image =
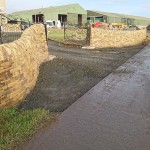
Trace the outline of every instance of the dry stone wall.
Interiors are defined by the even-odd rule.
[[[12,32],[13,30],[13,32],[17,31],[21,31],[21,28],[20,24],[5,24],[2,26],[2,30],[6,32]]]
[[[48,59],[48,49],[46,40],[45,35],[45,30],[43,25],[41,24],[37,24],[39,25],[34,25],[29,28],[25,30],[20,39],[11,43],[7,44],[4,44],[0,45],[0,108],[1,108],[14,105],[23,100],[25,97],[32,89],[35,85],[39,72],[39,68],[40,64]]]
[[[91,42],[90,46],[93,47],[99,48],[116,47],[124,47],[138,45],[142,44],[142,43],[146,37],[146,30],[136,30],[132,31],[118,30],[107,30],[95,28],[92,28],[91,33]]]

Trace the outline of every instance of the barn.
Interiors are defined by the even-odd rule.
[[[88,20],[92,20],[94,22],[98,21],[102,22],[111,23],[123,23],[129,25],[135,25],[141,28],[146,27],[150,24],[150,18],[142,17],[128,15],[113,13],[102,12],[100,11],[87,10],[87,18]]]
[[[44,20],[60,20],[62,22],[69,22],[73,24],[78,24],[80,25],[86,22],[87,20],[87,11],[82,8],[79,4],[69,4],[71,5],[55,6],[56,7],[49,6],[51,7],[37,9],[29,10],[15,12],[11,14],[9,14],[9,17],[22,18],[22,19],[32,21],[32,15],[39,14],[44,14]]]

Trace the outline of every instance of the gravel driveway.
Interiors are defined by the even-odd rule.
[[[144,47],[142,46],[131,47],[125,48],[117,48],[99,49],[91,50],[78,48],[66,47],[55,42],[49,41],[48,43],[50,55],[54,55],[58,57],[51,61],[45,63],[40,66],[40,74],[37,82],[35,88],[31,92],[25,99],[25,101],[20,104],[19,108],[22,109],[43,108],[48,110],[51,112],[62,112],[96,84],[105,77],[112,72],[121,65],[128,59],[140,51]]]

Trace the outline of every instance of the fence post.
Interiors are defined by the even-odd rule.
[[[21,20],[20,28],[21,32],[23,28],[22,27],[22,22]]]
[[[66,37],[65,36],[66,32],[65,34],[66,30],[65,23],[64,21],[64,42]]]
[[[47,33],[48,35],[47,30],[47,26],[48,25],[44,24],[45,30],[46,41],[48,41],[48,36]]]
[[[91,27],[89,26],[87,26],[87,33],[86,42],[86,46],[90,46],[91,34]]]
[[[29,20],[28,21],[29,28],[31,25],[31,24]]]

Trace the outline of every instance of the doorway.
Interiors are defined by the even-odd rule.
[[[82,15],[80,14],[78,14],[78,25],[81,26],[82,26]]]
[[[64,26],[64,23],[67,22],[67,15],[59,14],[58,15],[58,19],[61,23],[61,26]]]

